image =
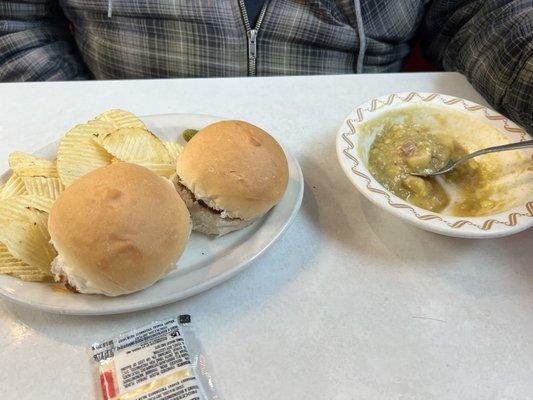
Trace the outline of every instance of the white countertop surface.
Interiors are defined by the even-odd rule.
[[[248,120],[272,133],[299,159],[307,185],[301,212],[281,240],[247,270],[223,284],[190,299],[156,309],[117,316],[79,317],[48,315],[0,300],[0,391],[2,400],[47,399],[95,399],[94,373],[86,350],[91,343],[154,320],[189,312],[209,358],[221,395],[227,400],[315,399],[320,400],[369,399],[533,399],[533,229],[504,239],[478,241],[443,237],[414,228],[376,208],[356,192],[337,164],[334,144],[336,130],[354,106],[371,98],[395,91],[436,91],[485,103],[461,75],[450,73],[427,73],[283,78],[116,81],[54,83],[0,84],[0,157],[2,170],[6,168],[8,153],[15,150],[31,152],[60,137],[68,128],[111,108],[123,108],[139,115],[179,112],[211,114]]]

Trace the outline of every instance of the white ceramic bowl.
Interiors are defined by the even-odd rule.
[[[356,188],[373,203],[407,222],[426,230],[445,235],[469,238],[486,238],[507,236],[524,230],[533,226],[533,193],[528,192],[517,206],[498,214],[475,217],[456,217],[432,212],[413,205],[389,192],[370,175],[360,152],[368,150],[358,148],[358,127],[362,124],[374,119],[387,111],[401,108],[416,104],[430,104],[469,113],[475,118],[480,118],[487,124],[495,127],[512,142],[531,139],[523,129],[500,114],[483,106],[463,99],[436,93],[427,93],[411,92],[409,93],[397,93],[373,99],[356,107],[346,118],[337,134],[336,145],[338,160],[345,173]],[[533,161],[533,150],[524,150],[526,157]]]

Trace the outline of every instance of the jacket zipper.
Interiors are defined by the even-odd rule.
[[[258,17],[257,23],[253,29],[251,28],[245,5],[243,0],[239,0],[239,5],[244,23],[246,31],[248,43],[248,76],[255,76],[256,72],[257,48],[257,37],[258,31],[261,25],[265,15],[268,3],[268,0],[266,0],[262,8]]]

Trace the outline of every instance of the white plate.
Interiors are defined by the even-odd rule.
[[[12,301],[34,308],[54,313],[80,315],[97,315],[123,313],[155,307],[180,300],[208,289],[228,279],[244,269],[278,239],[294,218],[300,208],[304,187],[303,177],[299,164],[286,150],[289,168],[289,183],[285,194],[280,203],[261,219],[245,229],[216,238],[193,233],[186,249],[178,264],[178,268],[163,279],[147,289],[130,295],[113,298],[97,295],[76,294],[58,289],[58,285],[26,282],[4,275],[0,275],[0,295]],[[142,119],[151,130],[165,140],[182,140],[181,133],[186,128],[201,128],[223,118],[205,115],[183,114],[167,114],[142,117]],[[34,154],[51,159],[55,158],[58,143],[52,143]],[[2,182],[7,178],[7,173],[2,176]]]
[[[426,230],[449,236],[472,238],[490,238],[501,237],[520,232],[533,226],[533,200],[531,192],[524,191],[519,206],[498,214],[479,217],[455,217],[436,213],[414,206],[386,190],[369,172],[359,150],[364,153],[366,148],[359,149],[357,138],[359,125],[369,121],[392,109],[398,109],[412,105],[427,103],[441,107],[460,111],[498,129],[511,142],[515,142],[532,139],[524,130],[502,115],[481,105],[459,98],[437,93],[408,92],[410,93],[395,93],[370,100],[356,107],[346,118],[337,134],[336,145],[338,160],[343,170],[355,187],[374,204],[409,223]],[[522,152],[526,159],[533,157],[533,151],[525,148]]]

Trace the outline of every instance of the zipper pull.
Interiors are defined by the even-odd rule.
[[[255,59],[257,54],[257,35],[258,31],[255,29],[253,29],[248,31],[248,48],[249,56],[250,58]]]

